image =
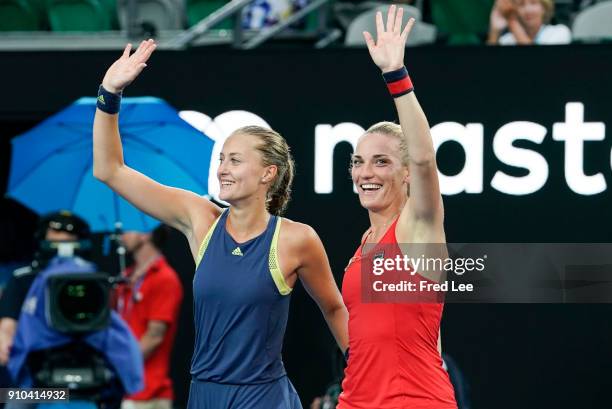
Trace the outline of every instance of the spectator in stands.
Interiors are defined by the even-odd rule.
[[[261,29],[273,26],[286,19],[289,18],[292,13],[293,8],[291,0],[255,0],[243,9],[243,29]]]
[[[133,256],[134,264],[124,272],[126,283],[118,287],[116,295],[117,308],[139,342],[145,365],[145,389],[126,398],[122,405],[122,409],[171,409],[174,397],[172,383],[169,377],[169,362],[177,326],[178,316],[183,295],[182,285],[175,270],[169,265],[159,250],[167,235],[167,226],[160,226],[151,233],[128,232],[122,235],[122,239],[128,251]]]
[[[511,45],[548,44],[567,44],[571,42],[571,32],[567,26],[559,24],[555,25],[549,24],[554,14],[554,0],[497,0],[490,14],[490,26],[487,44]]]

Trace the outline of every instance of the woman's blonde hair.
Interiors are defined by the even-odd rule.
[[[373,125],[366,130],[365,135],[377,133],[394,137],[399,140],[399,152],[401,160],[402,165],[407,166],[409,165],[409,156],[407,144],[403,135],[401,126],[395,123],[387,121],[382,121],[384,122],[379,122]]]
[[[548,24],[551,20],[554,14],[554,1],[552,0],[540,0],[541,5],[542,4],[544,11],[543,22],[544,24]]]
[[[544,14],[542,19],[542,23],[544,24],[548,24],[551,20],[554,14],[554,6],[555,8],[554,0],[539,0],[539,1],[542,6],[544,10]],[[520,5],[522,1],[526,1],[524,0],[515,0],[515,5]]]
[[[277,132],[271,129],[259,126],[246,126],[236,130],[233,134],[245,134],[257,137],[261,143],[256,146],[257,151],[261,154],[264,166],[276,165],[277,169],[277,175],[271,184],[267,194],[266,208],[271,214],[280,215],[284,212],[290,199],[291,193],[291,188],[294,176],[295,165],[288,145],[285,139]]]

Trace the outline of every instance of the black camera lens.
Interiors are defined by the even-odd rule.
[[[64,283],[59,292],[58,306],[60,311],[69,322],[76,324],[81,324],[87,322],[94,321],[103,314],[106,307],[104,304],[105,298],[104,289],[95,282],[91,281],[84,281],[74,280]]]
[[[109,301],[110,285],[107,275],[100,273],[68,273],[55,275],[49,278],[47,285],[46,313],[50,320],[50,326],[56,330],[67,333],[86,332],[96,331],[106,328],[110,321],[110,308]]]

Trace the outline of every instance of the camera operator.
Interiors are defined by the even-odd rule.
[[[14,275],[12,285],[15,290],[2,300],[5,320],[3,337],[3,344],[9,372],[16,387],[49,387],[70,388],[71,399],[90,401],[102,408],[118,408],[124,393],[135,393],[143,388],[143,363],[137,342],[126,323],[115,312],[110,310],[109,299],[112,280],[107,274],[98,272],[97,267],[79,256],[89,251],[89,229],[87,223],[69,212],[60,212],[43,217],[36,237],[40,240],[39,252],[29,271]]]
[[[62,211],[49,214],[41,218],[35,236],[37,242],[38,250],[32,263],[28,266],[15,270],[0,298],[0,364],[7,365],[21,309],[27,293],[38,273],[45,268],[49,261],[58,251],[53,244],[66,243],[75,243],[75,247],[84,247],[78,243],[86,243],[90,238],[90,230],[88,224],[81,218],[67,211]],[[78,252],[81,256],[85,255],[83,250]]]

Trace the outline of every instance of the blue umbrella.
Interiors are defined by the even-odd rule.
[[[158,225],[157,221],[135,208],[102,183],[93,178],[92,126],[96,103],[96,98],[81,98],[67,108],[52,116],[31,130],[13,139],[13,151],[7,196],[12,197],[36,212],[42,214],[62,209],[70,210],[86,219],[94,232],[113,231],[115,222],[120,221],[124,230],[149,231]],[[202,195],[208,192],[207,186],[210,157],[214,142],[179,117],[177,111],[161,99],[151,97],[123,98],[119,124],[124,150],[124,158],[127,165],[164,184],[190,190]]]

